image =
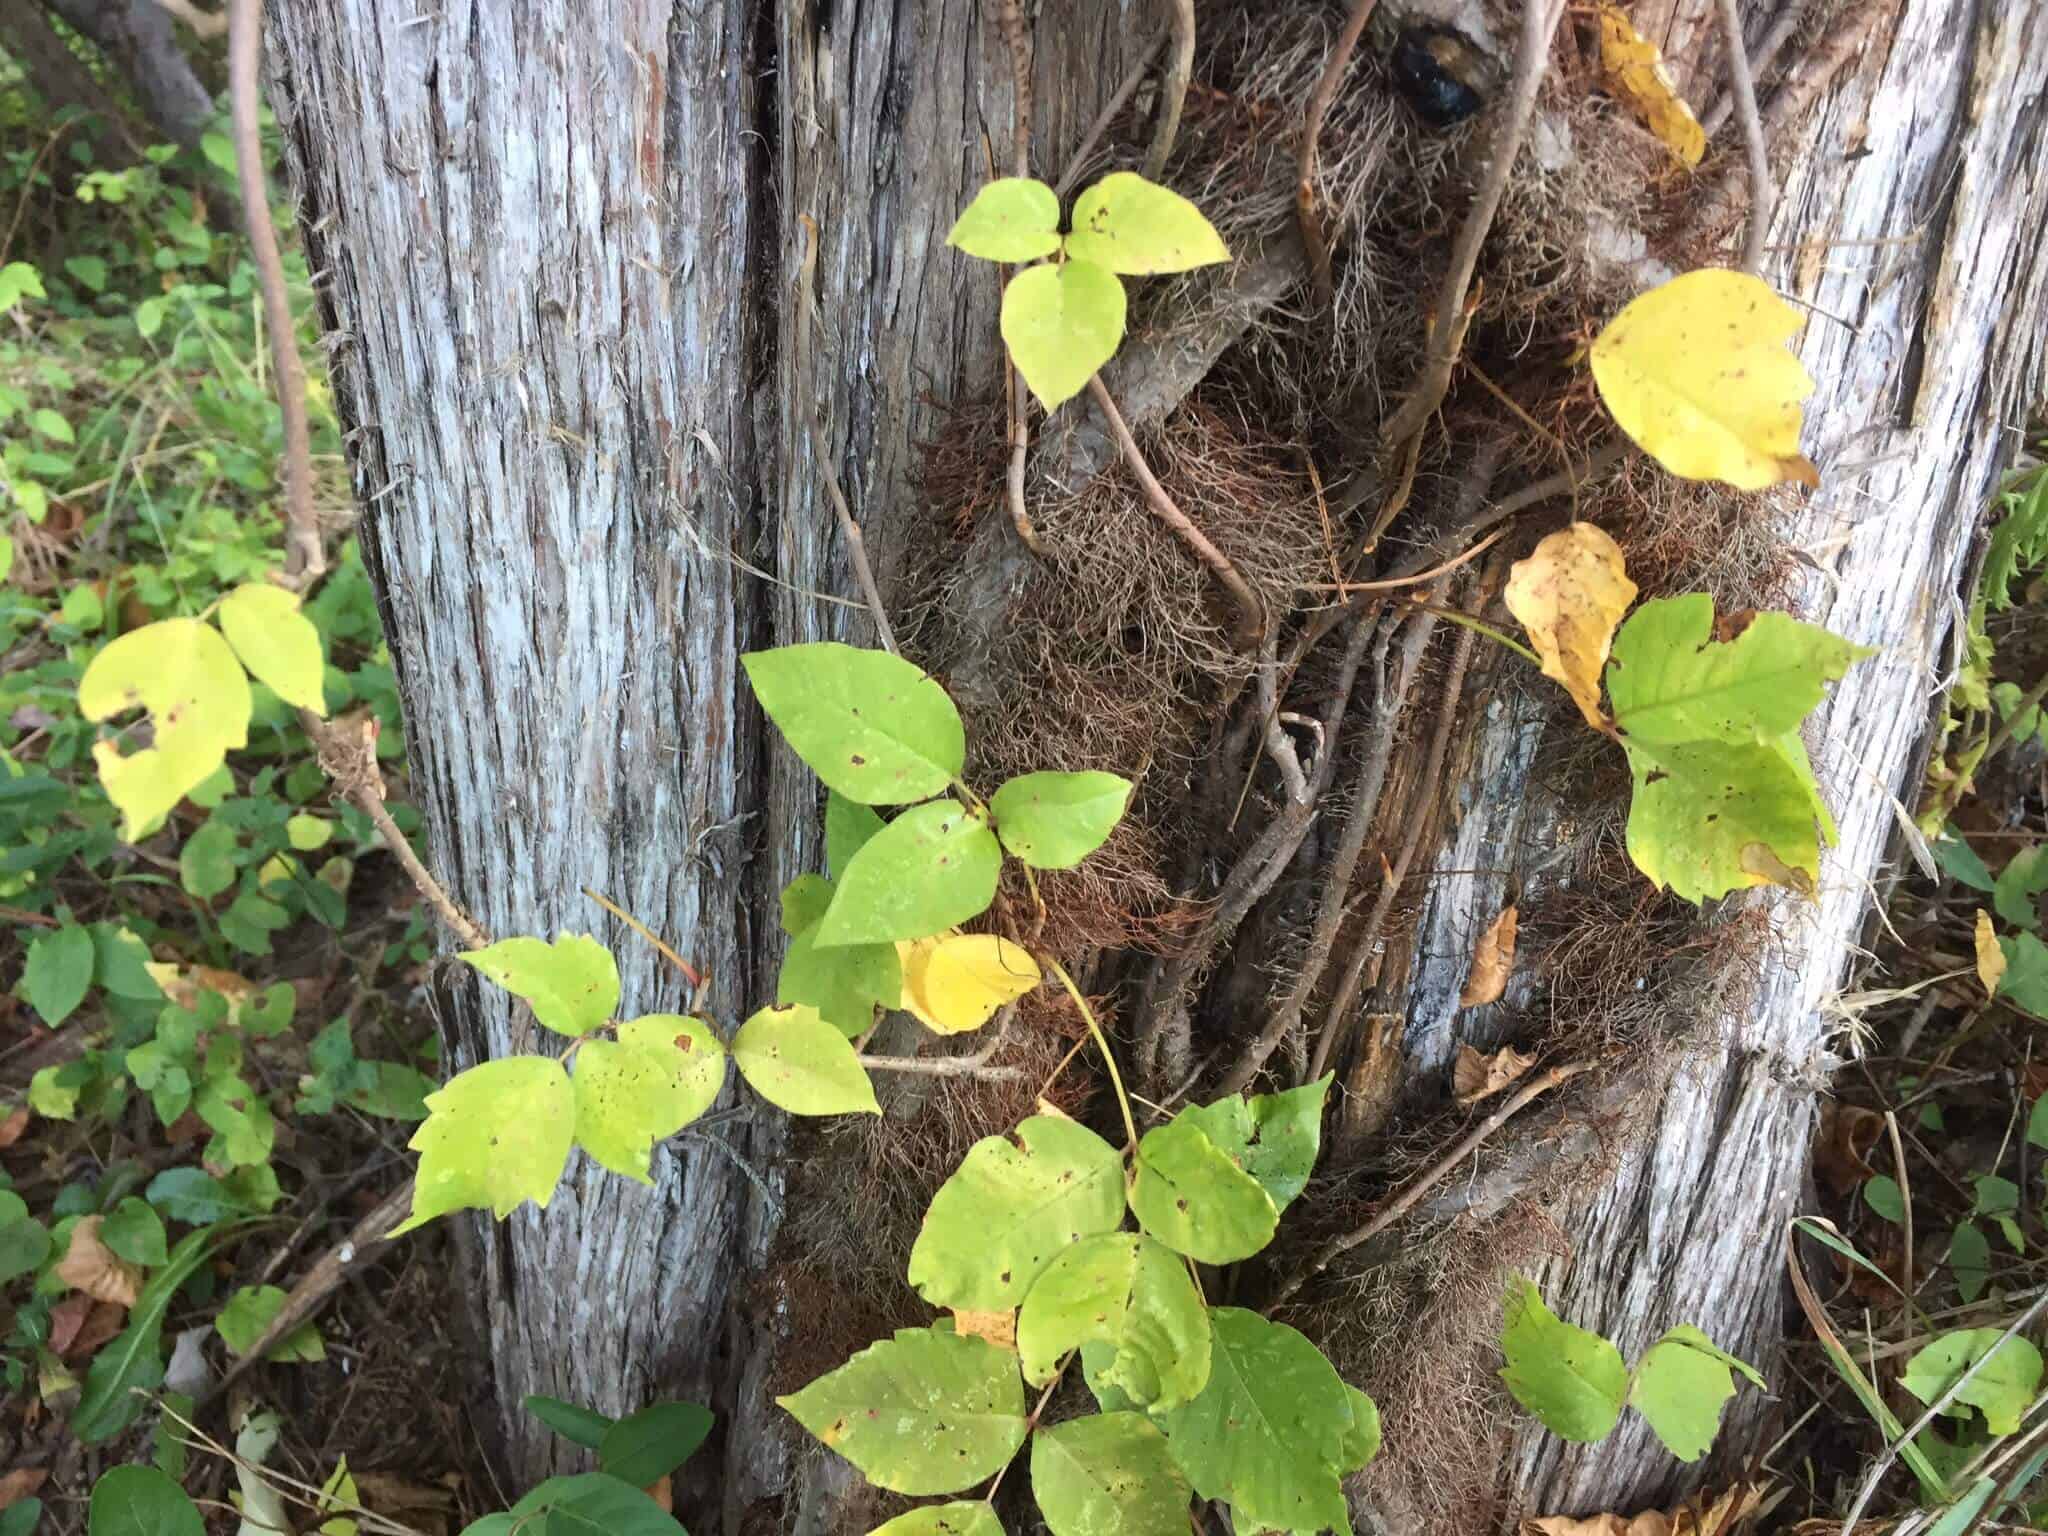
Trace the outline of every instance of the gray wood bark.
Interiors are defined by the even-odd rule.
[[[815,788],[765,733],[736,671],[741,650],[829,635],[868,639],[867,620],[817,597],[854,591],[808,439],[812,409],[893,598],[890,573],[913,538],[916,455],[944,407],[996,382],[995,275],[943,247],[945,224],[1008,146],[1011,71],[994,19],[976,0],[905,0],[890,7],[714,0],[537,0],[424,10],[403,0],[304,0],[272,8],[273,91],[324,303],[368,551],[404,693],[432,863],[492,933],[592,929],[621,953],[628,1010],[681,1007],[681,983],[577,891],[588,883],[655,926],[714,978],[706,1005],[731,1019],[772,992],[778,884],[818,861]],[[1578,1262],[1554,1280],[1560,1307],[1636,1346],[1672,1320],[1696,1321],[1735,1348],[1762,1352],[1779,1323],[1777,1249],[1827,1062],[1817,1009],[1859,930],[1893,816],[1874,784],[1909,792],[1913,751],[1970,528],[1999,462],[1998,433],[2039,386],[2043,157],[2039,33],[2048,1],[1909,0],[1793,142],[1774,238],[1801,245],[1773,274],[1824,311],[1803,344],[1822,389],[1808,416],[1829,489],[1786,521],[1787,536],[1820,563],[1809,606],[1836,628],[1891,649],[1837,694],[1815,748],[1844,825],[1823,894],[1714,1051],[1670,1086],[1604,1186],[1565,1215]],[[744,1288],[779,1212],[781,1130],[767,1119],[729,1121],[663,1148],[648,1192],[578,1162],[550,1208],[475,1231],[475,1279],[511,1462],[522,1476],[557,1469],[564,1455],[516,1406],[534,1390],[620,1412],[654,1396],[699,1396],[726,1414],[725,1529],[854,1531],[839,1463],[792,1460],[766,1392],[777,1340],[805,1321]],[[1053,176],[1156,18],[1138,0],[1051,0],[1037,9],[1035,169]],[[1443,870],[1484,867],[1541,839],[1545,809],[1528,776],[1543,730],[1535,707],[1507,700],[1479,725]],[[1672,1486],[1669,1461],[1634,1430],[1589,1452],[1528,1435],[1503,1452],[1517,1508],[1629,1507]],[[1424,959],[1403,1002],[1415,1068],[1432,1071],[1489,1016],[1451,1016],[1452,968],[1498,905],[1499,888],[1445,878],[1410,947]],[[445,995],[455,1064],[542,1045],[501,998],[451,969]],[[810,353],[800,358],[794,328],[806,214],[821,231]]]
[[[176,21],[154,0],[45,0],[48,9],[98,46],[129,87],[151,124],[170,142],[195,148],[215,117],[214,103],[183,49]]]

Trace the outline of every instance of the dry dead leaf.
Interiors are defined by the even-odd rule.
[[[415,1482],[393,1474],[351,1471],[357,1485],[359,1500],[365,1508],[432,1536],[446,1536],[457,1508],[453,1489]]]
[[[13,1504],[32,1495],[42,1486],[48,1475],[47,1467],[22,1467],[0,1476],[0,1510],[4,1510]]]
[[[196,1011],[200,994],[204,991],[218,993],[229,1006],[229,1023],[237,1018],[241,1005],[260,991],[255,983],[235,972],[197,965],[185,968],[167,962],[147,962],[143,968],[157,983],[168,1001],[187,1011]]]
[[[118,1303],[107,1301],[95,1301],[72,1342],[71,1351],[77,1357],[83,1359],[93,1355],[122,1329],[128,1316],[128,1308]]]
[[[25,1105],[13,1111],[0,1120],[0,1148],[11,1146],[20,1139],[30,1121],[30,1111]]]
[[[1988,996],[1995,996],[2007,968],[2007,960],[1996,935],[1990,915],[1980,907],[1975,914],[1975,950],[1976,972]]]
[[[1476,946],[1467,980],[1460,998],[1461,1007],[1481,1006],[1497,1001],[1503,994],[1514,964],[1518,929],[1518,910],[1516,904],[1508,904],[1481,937]]]
[[[1883,1116],[1874,1111],[1829,1100],[1824,1103],[1814,1151],[1814,1172],[1839,1195],[1850,1195],[1878,1171],[1865,1158],[1884,1130]]]
[[[1577,522],[1541,541],[1531,555],[1513,565],[1504,595],[1506,605],[1528,634],[1544,673],[1567,688],[1589,724],[1599,731],[1609,729],[1601,703],[1601,676],[1616,628],[1638,591],[1626,575],[1622,551],[1605,532],[1591,523]]]
[[[1524,1520],[1521,1527],[1526,1536],[1726,1536],[1737,1524],[1757,1510],[1764,1491],[1756,1485],[1740,1485],[1717,1496],[1702,1507],[1696,1499],[1668,1511],[1647,1511],[1629,1518],[1607,1512],[1585,1517],[1555,1516]]]
[[[1703,126],[1679,93],[1664,64],[1660,48],[1637,32],[1627,15],[1613,5],[1600,6],[1601,68],[1614,95],[1626,102],[1641,121],[1685,165],[1696,168],[1703,156],[1707,144]]]
[[[1453,1085],[1456,1102],[1461,1106],[1469,1106],[1502,1090],[1526,1073],[1536,1060],[1535,1055],[1526,1055],[1509,1046],[1486,1057],[1469,1045],[1461,1045],[1453,1070]]]
[[[1744,872],[1758,877],[1768,883],[1792,890],[1809,901],[1816,899],[1817,889],[1812,875],[1804,869],[1787,865],[1772,848],[1760,841],[1744,844],[1739,856],[1740,866]]]
[[[95,1302],[89,1297],[78,1292],[66,1296],[52,1306],[49,1316],[49,1333],[45,1342],[51,1352],[61,1357],[70,1352]]]
[[[671,1474],[665,1474],[652,1485],[643,1490],[664,1513],[673,1514],[672,1485]]]
[[[98,1234],[103,1217],[95,1215],[82,1218],[73,1229],[65,1257],[55,1266],[54,1273],[67,1284],[97,1300],[118,1303],[124,1307],[132,1307],[137,1300],[143,1273],[140,1266],[118,1259],[101,1240]]]
[[[981,1338],[1003,1349],[1014,1351],[1016,1346],[1016,1313],[1014,1309],[995,1311],[955,1310],[955,1332],[963,1336]]]

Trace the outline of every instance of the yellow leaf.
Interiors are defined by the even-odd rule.
[[[194,619],[169,619],[145,626],[108,643],[92,660],[79,683],[79,712],[96,722],[139,705],[150,713],[155,736],[150,747],[124,755],[109,741],[93,747],[107,795],[124,814],[123,836],[132,842],[223,764],[227,750],[246,745],[251,700],[246,675],[225,640],[210,626]]]
[[[1497,917],[1482,936],[1475,948],[1472,964],[1459,1002],[1462,1007],[1482,1006],[1498,1000],[1503,994],[1514,963],[1518,930],[1518,908],[1511,903]]]
[[[1816,468],[1799,453],[1803,401],[1815,389],[1813,380],[1785,344],[1801,331],[1803,318],[1759,278],[1733,271],[1706,268],[1681,275],[1631,301],[1604,329],[1589,352],[1593,375],[1603,399],[1623,431],[1667,469],[1683,478],[1722,481],[1742,489],[1761,489],[1789,480],[1817,486]]]
[[[1706,147],[1706,136],[1700,122],[1678,92],[1663,63],[1660,49],[1637,32],[1626,15],[1613,5],[1600,6],[1601,67],[1613,92],[1628,104],[1649,129],[1685,166],[1698,166]]]
[[[1469,1045],[1461,1045],[1453,1070],[1453,1085],[1456,1102],[1461,1106],[1468,1106],[1504,1089],[1525,1074],[1536,1058],[1507,1046],[1487,1057]]]
[[[221,630],[246,669],[287,703],[324,717],[324,668],[320,637],[314,625],[301,613],[298,595],[267,582],[240,585],[221,600],[217,614]]]
[[[1004,1005],[1030,992],[1042,980],[1037,964],[1024,949],[997,936],[948,934],[898,945],[902,966],[904,1007],[938,1034],[957,1034],[979,1029]]]
[[[1590,523],[1575,523],[1541,541],[1531,555],[1513,566],[1504,596],[1507,607],[1528,633],[1544,674],[1564,685],[1596,731],[1609,728],[1601,703],[1600,679],[1617,625],[1637,594],[1636,585],[1627,578],[1621,550],[1605,532]]]
[[[955,1332],[961,1336],[981,1338],[1003,1350],[1016,1352],[1016,1309],[994,1311],[955,1310]]]
[[[1985,910],[1978,908],[1975,915],[1975,950],[1977,974],[1988,996],[1995,996],[2007,968],[2007,959],[1995,933],[1991,918]]]

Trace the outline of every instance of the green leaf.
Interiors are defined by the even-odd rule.
[[[1004,1536],[1003,1528],[987,1501],[956,1501],[940,1505],[921,1506],[895,1518],[874,1529],[868,1536]]]
[[[30,426],[39,433],[53,440],[67,445],[75,443],[75,433],[67,420],[60,412],[47,408],[41,408],[31,412],[28,419]]]
[[[1264,1187],[1280,1212],[1304,1191],[1319,1153],[1321,1114],[1334,1074],[1327,1074],[1319,1080],[1282,1093],[1254,1096],[1249,1102],[1237,1094],[1207,1105],[1185,1109],[1176,1118],[1194,1122],[1217,1146]]]
[[[333,823],[324,817],[308,814],[296,814],[287,819],[285,827],[290,846],[298,852],[310,852],[325,846],[333,836]]]
[[[1176,1465],[1161,1431],[1141,1413],[1123,1412],[1078,1418],[1033,1434],[1031,1461],[1032,1487],[1039,1509],[1052,1536],[1186,1536],[1189,1526],[1190,1487]]]
[[[1988,1286],[1990,1275],[1990,1245],[1983,1232],[1972,1223],[1966,1221],[1958,1224],[1952,1236],[1947,1256],[1962,1301],[1966,1304],[1976,1301]]]
[[[2000,917],[2015,927],[2031,930],[2038,926],[2040,919],[2036,906],[2037,897],[2048,888],[2048,843],[2024,848],[2014,854],[1997,877],[1994,886],[1994,905]]]
[[[1113,357],[1125,331],[1126,297],[1122,284],[1112,272],[1092,261],[1071,259],[1059,265],[1043,264],[1025,269],[1010,280],[1003,294],[999,327],[1011,357],[1032,390],[1049,412],[1079,392],[1093,374]]]
[[[611,1417],[561,1399],[531,1393],[523,1398],[523,1407],[558,1434],[578,1445],[595,1450],[601,1443],[604,1435],[617,1421]]]
[[[1682,1324],[1669,1331],[1638,1360],[1630,1388],[1630,1403],[1641,1413],[1674,1457],[1685,1462],[1697,1461],[1710,1448],[1717,1433],[1723,1406],[1735,1394],[1732,1367],[1740,1367],[1758,1386],[1762,1384],[1753,1369],[1718,1348],[1698,1328]]]
[[[1295,1330],[1240,1308],[1211,1308],[1212,1365],[1208,1383],[1194,1400],[1162,1418],[1171,1454],[1201,1498],[1229,1501],[1239,1531],[1264,1527],[1293,1532],[1351,1531],[1339,1474],[1357,1455],[1364,1435],[1355,1427],[1350,1391],[1316,1347]]]
[[[1999,940],[2007,965],[2006,971],[2000,982],[1997,995],[2036,1015],[2048,1017],[2048,946],[2032,933],[2022,933]]]
[[[148,711],[154,728],[152,745],[124,756],[111,742],[101,741],[93,747],[104,790],[124,816],[123,837],[131,842],[162,819],[186,795],[222,766],[227,751],[245,746],[252,703],[247,678],[233,651],[211,625],[182,617],[145,625],[110,642],[93,657],[80,681],[76,700],[84,718],[97,722],[139,706]]]
[[[574,1059],[575,1142],[605,1168],[649,1184],[652,1147],[702,1115],[716,1099],[725,1081],[726,1052],[715,1033],[701,1020],[677,1015],[647,1015],[620,1025],[616,1041],[587,1040]]]
[[[72,1412],[70,1428],[82,1443],[93,1445],[121,1433],[139,1416],[145,1400],[135,1394],[152,1390],[163,1381],[161,1325],[171,1301],[213,1250],[213,1233],[196,1230],[174,1247],[166,1266],[152,1274],[141,1290],[124,1329],[94,1354],[78,1401]]]
[[[672,1401],[653,1404],[617,1422],[605,1432],[598,1447],[601,1470],[637,1488],[644,1488],[675,1471],[698,1449],[711,1432],[715,1418],[708,1409],[691,1402]]]
[[[1986,1327],[1953,1331],[1940,1336],[1910,1357],[1899,1383],[1924,1404],[1933,1404],[1975,1363],[1989,1357],[1951,1401],[1981,1409],[1989,1432],[1997,1436],[2014,1433],[2041,1383],[2044,1359],[2035,1344],[2018,1335],[2000,1342],[2004,1329]]]
[[[1003,263],[1019,263],[1050,255],[1060,248],[1058,198],[1050,187],[1031,178],[1007,177],[986,183],[950,229],[946,243],[972,256]]]
[[[212,817],[184,841],[179,857],[181,883],[188,894],[207,900],[229,889],[237,879],[239,843],[235,829],[224,819]]]
[[[22,297],[47,298],[38,268],[27,262],[15,261],[0,265],[0,314],[4,314],[14,307]]]
[[[89,1080],[90,1068],[86,1062],[71,1062],[40,1068],[32,1075],[27,1095],[29,1107],[38,1115],[57,1120],[71,1120],[76,1115],[81,1078]]]
[[[969,1487],[1003,1467],[1023,1443],[1027,1428],[1022,1382],[1014,1355],[978,1338],[929,1329],[902,1329],[853,1356],[845,1365],[778,1401],[819,1441],[848,1460],[878,1487],[909,1495],[948,1494]]]
[[[828,866],[833,878],[840,878],[853,857],[884,825],[882,818],[872,808],[828,791],[825,814],[825,826]]]
[[[42,1501],[35,1496],[20,1499],[0,1510],[0,1536],[33,1536],[40,1522],[43,1511]]]
[[[1084,191],[1075,203],[1067,249],[1070,257],[1097,263],[1111,272],[1134,275],[1178,273],[1231,259],[1227,246],[1198,208],[1187,199],[1132,172],[1114,172]]]
[[[1819,841],[1815,827],[1816,790],[1809,769],[1791,760],[1781,746],[1706,741],[1677,746],[1644,747],[1624,739],[1635,787],[1625,838],[1631,859],[1653,882],[1694,903],[1720,897],[1737,888],[1773,883],[1773,865],[1753,851],[1761,848],[1810,890],[1819,872]]]
[[[153,337],[161,328],[168,312],[169,304],[167,299],[160,297],[150,297],[137,304],[133,315],[138,333],[145,339]]]
[[[215,1321],[216,1332],[236,1357],[247,1356],[277,1316],[287,1299],[286,1293],[275,1285],[243,1286],[232,1295]],[[276,1362],[315,1363],[326,1359],[324,1345],[316,1324],[309,1321],[291,1330],[269,1350],[266,1359]]]
[[[1502,1345],[1507,1364],[1499,1374],[1517,1401],[1560,1437],[1584,1444],[1598,1441],[1614,1428],[1629,1387],[1627,1370],[1615,1346],[1601,1336],[1558,1319],[1544,1303],[1534,1283],[1519,1275],[1512,1277],[1506,1298]]]
[[[76,256],[65,259],[64,268],[75,280],[95,294],[102,292],[105,288],[108,274],[107,264],[104,259],[96,256]]]
[[[874,1023],[876,1007],[895,1009],[902,1004],[902,964],[894,944],[861,944],[819,947],[815,924],[796,933],[786,950],[778,978],[776,1001],[780,1004],[806,1004],[814,1008],[828,1024],[849,1038],[865,1033]]]
[[[241,1212],[216,1178],[200,1168],[185,1167],[165,1170],[151,1181],[145,1192],[147,1201],[169,1220],[197,1226],[207,1226]]]
[[[988,825],[950,799],[940,799],[904,811],[867,842],[848,864],[831,906],[814,931],[815,943],[825,947],[915,939],[940,933],[983,912],[993,900],[1001,865],[1001,850]]]
[[[158,1213],[142,1199],[131,1196],[122,1199],[113,1210],[105,1216],[100,1229],[101,1242],[118,1258],[146,1268],[160,1267],[168,1262],[168,1247],[165,1229]]]
[[[681,1525],[642,1490],[605,1472],[547,1479],[536,1486],[508,1511],[503,1531],[524,1536],[686,1536]],[[486,1522],[478,1522],[467,1529],[474,1531]]]
[[[487,1206],[501,1220],[528,1198],[544,1209],[556,1191],[571,1148],[575,1119],[574,1089],[561,1063],[548,1057],[520,1056],[485,1062],[456,1076],[425,1100],[430,1115],[407,1144],[420,1155],[411,1216],[387,1235],[395,1237],[451,1210]]]
[[[1943,872],[1965,885],[1989,893],[1995,889],[1995,881],[1981,858],[1964,838],[1950,825],[1932,845],[1932,852],[1936,863]]]
[[[1714,602],[1710,594],[1694,593],[1642,603],[1616,632],[1605,680],[1616,723],[1628,737],[1645,744],[1672,746],[1708,740],[1759,744],[1794,732],[1823,697],[1826,683],[1842,678],[1852,664],[1874,652],[1777,611],[1757,614],[1733,641],[1714,640]]]
[[[1131,782],[1113,774],[1099,772],[1036,772],[1012,778],[998,789],[988,803],[1004,848],[1028,865],[1042,869],[1074,868],[1106,840],[1123,816],[1132,792]]]
[[[217,613],[219,626],[245,668],[287,703],[324,717],[324,662],[318,629],[301,613],[298,595],[265,581],[237,586],[221,600]]]
[[[1346,1384],[1347,1399],[1352,1409],[1352,1420],[1345,1434],[1338,1471],[1344,1475],[1361,1470],[1376,1458],[1381,1444],[1381,1423],[1376,1404],[1367,1394]]]
[[[977,1142],[934,1196],[910,1255],[907,1278],[929,1304],[958,1310],[997,1311],[1018,1306],[1060,1250],[1084,1237],[1113,1231],[1123,1217],[1122,1161],[1114,1148],[1077,1122],[1054,1116],[1032,1116],[1017,1126],[1014,1139],[994,1135]]]
[[[943,791],[963,772],[965,753],[964,729],[957,710],[941,686],[909,662],[888,653],[823,641],[748,654],[741,659],[758,700],[790,745],[832,791],[865,805],[902,804],[926,799]]]
[[[816,1116],[846,1113],[880,1113],[870,1080],[845,1036],[822,1019],[814,1008],[804,1004],[760,1009],[743,1024],[731,1042],[731,1055],[743,1078],[766,1099],[793,1114]]]
[[[1864,1201],[1874,1214],[1895,1225],[1903,1223],[1905,1211],[1903,1195],[1896,1181],[1887,1176],[1879,1175],[1867,1179],[1862,1188]]]
[[[1109,1346],[1109,1358],[1100,1357],[1091,1378],[1119,1391],[1133,1405],[1155,1413],[1170,1411],[1199,1393],[1209,1377],[1211,1344],[1208,1313],[1182,1261],[1165,1247],[1140,1234],[1115,1232],[1081,1239],[1062,1249],[1028,1289],[1017,1319],[1016,1343],[1026,1381],[1037,1387],[1051,1382],[1067,1352],[1092,1342]]]
[[[52,1237],[42,1223],[29,1216],[17,1214],[11,1218],[0,1222],[0,1285],[38,1269],[49,1259],[53,1245]]]
[[[27,1001],[51,1028],[61,1025],[82,1002],[90,986],[95,968],[95,951],[90,930],[76,924],[69,924],[43,933],[30,943],[22,976],[22,992]]]
[[[833,882],[818,874],[805,874],[799,876],[783,889],[780,898],[780,923],[785,933],[793,936],[814,925],[829,907],[834,891]]]
[[[2025,1136],[2028,1143],[2038,1148],[2048,1148],[2048,1093],[2036,1099],[2030,1112]]]
[[[205,1536],[205,1522],[195,1503],[174,1480],[154,1467],[131,1465],[109,1468],[94,1484],[89,1505],[88,1536]]]
[[[1146,1133],[1137,1148],[1136,1175],[1129,1193],[1130,1207],[1146,1232],[1170,1248],[1205,1263],[1231,1263],[1251,1256],[1269,1244],[1277,1228],[1278,1208],[1263,1186],[1205,1133],[1198,1121],[1184,1116]]]
[[[562,932],[553,942],[527,937],[507,939],[480,950],[461,952],[458,957],[506,990],[530,1002],[536,1020],[550,1030],[569,1036],[580,1036],[608,1021],[618,1004],[620,993],[619,973],[611,952],[590,935]]]

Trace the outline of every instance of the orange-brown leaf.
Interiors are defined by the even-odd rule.
[[[54,1273],[67,1284],[95,1299],[132,1307],[137,1300],[142,1278],[141,1267],[120,1259],[100,1240],[99,1233],[102,1217],[95,1215],[82,1218],[73,1229],[65,1257],[55,1266]]]
[[[1829,1100],[1824,1103],[1814,1154],[1814,1173],[1840,1195],[1849,1195],[1877,1172],[1866,1156],[1884,1130],[1883,1116],[1874,1111]]]
[[[1503,595],[1506,606],[1527,632],[1544,674],[1564,685],[1588,722],[1596,731],[1609,728],[1601,700],[1601,677],[1618,624],[1637,594],[1637,586],[1627,577],[1621,550],[1605,532],[1591,523],[1577,522],[1543,539],[1529,556],[1513,566]]]
[[[955,1310],[955,1332],[963,1336],[981,1338],[1002,1349],[1016,1351],[1016,1313],[1014,1308],[994,1311]]]
[[[1468,1106],[1499,1092],[1520,1078],[1533,1065],[1536,1058],[1507,1047],[1489,1055],[1482,1054],[1469,1045],[1461,1045],[1453,1070],[1453,1085],[1456,1102],[1461,1106]]]
[[[1504,993],[1515,959],[1518,928],[1518,908],[1510,903],[1496,918],[1481,937],[1475,948],[1472,962],[1460,1000],[1461,1007],[1481,1006],[1497,1001]]]
[[[4,1510],[13,1504],[36,1493],[48,1476],[48,1470],[44,1467],[21,1467],[0,1475],[0,1510]]]

